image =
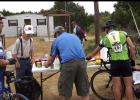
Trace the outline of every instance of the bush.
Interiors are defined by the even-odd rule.
[[[140,55],[140,47],[138,47],[137,50],[137,54]]]
[[[94,49],[95,42],[92,40],[88,40],[86,44],[87,44],[86,48],[85,49],[85,53],[87,54],[91,53]]]

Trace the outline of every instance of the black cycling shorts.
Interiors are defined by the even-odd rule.
[[[122,76],[123,77],[127,77],[132,76],[132,68],[130,64],[129,60],[119,60],[115,61],[111,61],[111,65],[110,72],[113,78],[114,77],[118,77]]]

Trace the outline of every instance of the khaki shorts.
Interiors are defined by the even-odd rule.
[[[73,83],[75,83],[76,91],[77,89],[77,94],[80,96],[87,96],[89,92],[89,90],[90,84],[88,80],[88,76],[86,70],[87,67],[86,66],[85,60],[83,59],[74,59],[76,60],[72,60],[62,64],[61,74],[60,75],[58,83],[58,87],[59,95],[62,96],[67,97],[65,98],[70,98],[72,95]]]

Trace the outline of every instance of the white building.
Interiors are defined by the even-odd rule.
[[[31,14],[27,13],[29,14],[21,14],[9,16],[6,16],[4,20],[3,18],[4,26],[2,33],[3,35],[4,33],[6,37],[12,37],[17,36],[22,32],[24,25],[30,24],[33,25],[35,34],[38,36],[48,36],[48,32],[51,34],[49,35],[53,35],[54,27],[54,23],[53,16],[49,16],[49,17],[49,21],[47,20],[48,18],[45,16],[38,14]],[[48,21],[49,23],[49,27],[47,29]]]

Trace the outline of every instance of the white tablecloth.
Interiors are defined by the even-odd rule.
[[[59,64],[53,66],[55,67],[53,68],[50,67],[46,68],[43,66],[39,68],[34,65],[36,64],[33,64],[32,71],[33,72],[49,72],[53,71],[51,72],[60,70],[60,68]],[[92,64],[87,66],[88,70],[90,68],[99,68],[101,66],[99,65]],[[107,66],[110,66],[108,63]],[[104,68],[104,67],[103,66],[103,68]]]
[[[136,84],[140,83],[140,71],[133,71],[133,78],[134,84]]]
[[[45,72],[50,71],[48,72],[53,71],[58,71],[60,67],[58,66],[56,67],[55,65],[54,68],[49,67],[47,68],[46,68],[43,66],[39,68],[34,65],[36,64],[33,64],[32,71],[33,72]]]

